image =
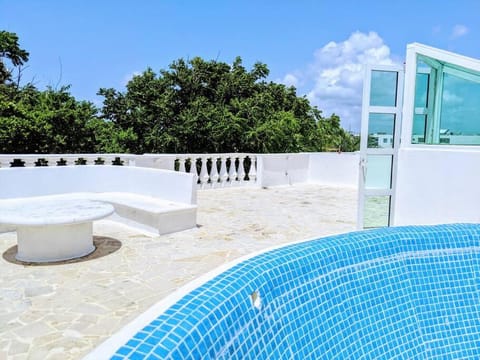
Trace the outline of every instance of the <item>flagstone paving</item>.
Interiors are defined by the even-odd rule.
[[[149,236],[109,221],[101,221],[94,224],[96,251],[86,259],[55,265],[25,265],[14,261],[16,238],[15,232],[0,234],[0,307],[0,359],[79,359],[152,305],[188,282],[220,265],[239,257],[274,245],[337,233],[355,230],[357,194],[354,189],[329,187],[314,185],[296,185],[289,187],[275,187],[267,189],[249,188],[235,188],[198,191],[198,228],[168,235]]]

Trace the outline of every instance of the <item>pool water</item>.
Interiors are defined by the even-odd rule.
[[[266,252],[237,264],[184,296],[164,312],[154,318],[112,354],[111,359],[356,359],[364,358],[405,359],[480,359],[480,225],[468,224],[388,228],[351,233],[298,243]]]

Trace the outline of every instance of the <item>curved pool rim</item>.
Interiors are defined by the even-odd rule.
[[[124,326],[90,352],[82,360],[91,360],[108,359],[115,354],[115,352],[143,328],[151,323],[155,319],[166,311],[187,295],[218,276],[244,262],[263,254],[289,246],[295,245],[311,241],[315,241],[337,235],[328,235],[321,237],[314,237],[273,246],[248,254],[242,256],[219,266],[191,281],[182,286],[153,305]]]
[[[349,233],[294,242],[273,247],[245,256],[223,265],[206,274],[182,287],[153,306],[89,354],[85,359],[98,359],[109,358],[122,359],[128,357],[114,356],[117,351],[143,329],[167,312],[172,313],[172,308],[199,289],[204,289],[208,282],[220,279],[238,266],[259,260],[262,256],[266,259],[281,253],[290,252],[293,257],[297,256],[297,252],[308,249],[309,243],[330,258],[326,261],[328,270],[332,268],[334,272],[343,271],[343,267],[358,267],[363,262],[348,261],[345,256],[341,257],[336,251],[340,249],[343,255],[348,254],[355,257],[355,250],[366,248],[377,256],[363,259],[365,263],[375,263],[390,259],[402,261],[410,256],[421,258],[425,256],[468,254],[472,253],[476,255],[480,254],[480,225],[472,224],[449,224],[432,226],[413,226],[379,229]],[[247,292],[244,300],[251,302]],[[259,311],[252,306],[248,311]],[[473,287],[478,291],[480,282]],[[475,270],[479,266],[475,261]],[[250,290],[257,288],[249,286]],[[335,266],[328,266],[333,262]],[[474,271],[478,278],[477,271]]]

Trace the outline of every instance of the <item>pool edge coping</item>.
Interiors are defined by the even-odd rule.
[[[109,359],[115,354],[118,349],[124,345],[146,326],[189,293],[226,271],[243,262],[262,254],[288,246],[316,240],[329,237],[349,233],[353,231],[346,232],[326,234],[309,238],[268,247],[240,257],[219,266],[195,279],[187,283],[157,302],[118,330],[94,348],[81,359],[84,360],[94,360]]]

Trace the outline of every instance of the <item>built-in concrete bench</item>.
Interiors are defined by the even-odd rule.
[[[102,201],[112,204],[115,209],[115,214],[110,218],[131,226],[136,226],[148,231],[164,234],[196,227],[196,184],[193,175],[165,170],[132,167],[93,165],[91,166],[69,166],[25,168],[0,168],[0,208],[3,200],[30,198],[34,201],[41,200],[56,200],[69,199]]]

